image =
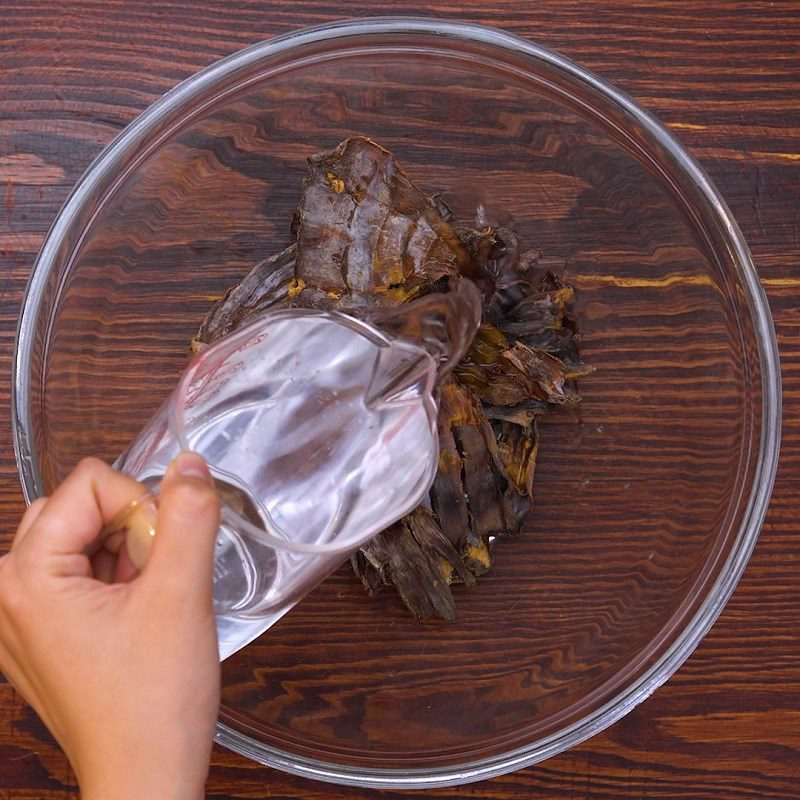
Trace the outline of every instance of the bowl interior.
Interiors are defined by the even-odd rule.
[[[627,689],[660,659],[696,611],[733,547],[751,485],[760,432],[760,378],[752,323],[734,268],[692,211],[679,175],[671,184],[635,146],[635,129],[572,87],[567,93],[529,63],[524,71],[491,55],[422,38],[412,41],[359,41],[266,61],[219,84],[184,108],[126,160],[87,209],[81,232],[66,245],[38,320],[31,403],[43,489],[49,491],[84,454],[115,459],[171,389],[187,359],[188,342],[210,305],[257,261],[286,246],[307,157],[359,132],[390,148],[425,191],[446,193],[460,221],[470,222],[480,204],[491,219],[513,218],[527,241],[578,290],[577,307],[584,359],[598,370],[579,384],[584,401],[578,414],[548,418],[542,428],[534,510],[522,535],[498,543],[494,567],[473,590],[456,589],[460,617],[456,623],[414,621],[390,591],[370,600],[345,566],[265,635],[223,664],[223,722],[246,738],[255,755],[269,762],[272,749],[356,771],[445,769],[529,747],[573,726]]]

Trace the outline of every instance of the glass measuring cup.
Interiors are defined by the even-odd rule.
[[[155,493],[168,464],[182,450],[193,450],[206,457],[222,503],[213,579],[221,658],[227,657],[271,625],[361,545],[422,502],[435,475],[438,456],[435,389],[469,344],[479,321],[479,294],[468,281],[456,281],[450,293],[427,296],[401,309],[373,313],[368,323],[338,312],[291,309],[273,312],[209,347],[190,363],[172,394],[115,465],[145,484]]]

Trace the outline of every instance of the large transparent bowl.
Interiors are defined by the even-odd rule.
[[[219,62],[180,85],[138,118],[103,152],[70,197],[47,238],[31,279],[20,327],[15,367],[15,435],[21,476],[28,499],[47,493],[87,453],[115,459],[170,390],[186,360],[188,342],[210,304],[257,261],[286,245],[307,157],[359,132],[389,147],[427,191],[447,191],[461,220],[468,220],[481,203],[490,217],[511,214],[526,237],[577,289],[584,358],[598,371],[581,382],[582,411],[543,425],[534,510],[524,535],[498,543],[495,565],[474,590],[457,589],[458,622],[415,622],[390,591],[372,600],[344,567],[267,634],[225,663],[218,741],[267,765],[326,780],[369,786],[421,787],[468,782],[531,764],[586,739],[641,702],[684,661],[720,612],[752,552],[771,489],[778,451],[780,396],[776,346],[768,310],[742,236],[723,201],[697,165],[658,123],[624,94],[554,53],[496,30],[430,20],[376,19],[318,28],[262,43]]]

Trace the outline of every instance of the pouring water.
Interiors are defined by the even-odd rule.
[[[272,625],[356,549],[425,500],[438,464],[437,389],[471,341],[480,319],[480,294],[468,280],[451,279],[448,293],[430,295],[398,308],[374,313],[365,322],[343,313],[293,309],[273,312],[211,346],[190,363],[174,391],[117,462],[116,467],[146,484],[155,493],[169,462],[182,450],[191,449],[204,456],[216,481],[222,509],[213,580],[213,592],[221,659],[228,657]]]

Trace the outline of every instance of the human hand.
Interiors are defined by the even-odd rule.
[[[143,496],[144,486],[94,458],[82,461],[50,498],[35,501],[23,517],[9,553],[0,559],[0,668],[41,717],[71,760],[85,800],[159,800],[201,798],[204,790],[220,693],[219,666],[211,580],[219,507],[207,467],[200,456],[185,452],[172,463],[161,485],[152,554],[140,575],[122,552],[117,558],[105,549],[91,559],[85,553],[103,527],[124,505]]]

